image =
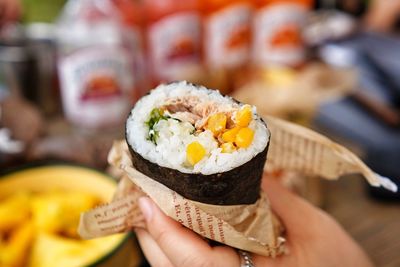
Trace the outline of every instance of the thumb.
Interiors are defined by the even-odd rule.
[[[146,222],[147,229],[149,233],[174,266],[192,266],[239,266],[238,257],[233,250],[225,247],[218,249],[210,247],[206,241],[190,230],[186,228],[163,213],[150,198],[146,197],[140,198],[138,203]],[[222,263],[222,258],[226,264],[226,256],[231,253],[228,257],[233,263],[229,265],[218,265],[218,261]]]

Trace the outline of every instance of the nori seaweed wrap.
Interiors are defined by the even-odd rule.
[[[160,85],[138,101],[128,117],[126,125],[126,138],[135,168],[149,177],[159,182],[183,196],[191,200],[209,204],[224,205],[254,204],[259,197],[261,181],[267,154],[270,134],[264,121],[257,115],[255,107],[241,103],[227,96],[223,96],[217,91],[184,82],[175,82],[165,85]]]

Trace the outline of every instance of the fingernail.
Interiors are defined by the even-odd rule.
[[[153,215],[153,205],[148,197],[140,197],[138,201],[139,207],[147,223],[148,222],[151,220],[151,219]]]

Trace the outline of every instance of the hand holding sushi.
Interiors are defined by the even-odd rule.
[[[328,215],[287,190],[273,180],[264,179],[262,186],[268,195],[273,209],[283,222],[286,228],[289,254],[274,259],[255,255],[251,256],[256,267],[271,267],[280,266],[303,267],[317,266],[334,267],[338,266],[345,267],[350,266],[369,267],[373,266],[369,259],[361,249],[341,227]],[[160,209],[148,198],[142,198],[138,203],[145,217],[147,229],[136,229],[138,238],[145,255],[152,266],[177,266],[181,267],[206,266],[240,266],[240,259],[237,252],[232,248],[225,246],[212,247],[202,238],[193,232],[185,228],[179,223],[164,215]]]
[[[321,267],[351,266],[368,267],[372,266],[368,258],[358,246],[332,218],[272,181],[262,181],[263,173],[271,135],[267,125],[258,113],[256,107],[239,102],[214,90],[182,81],[160,85],[138,101],[132,110],[126,122],[126,140],[129,148],[132,164],[136,170],[172,190],[187,199],[205,204],[222,206],[231,205],[251,205],[263,201],[260,197],[261,186],[270,200],[273,211],[281,218],[286,230],[287,246],[289,254],[274,259],[257,255],[252,255],[255,266],[272,267],[276,266]],[[240,266],[241,262],[238,251],[228,246],[211,247],[206,240],[167,216],[148,198],[140,198],[139,205],[146,221],[146,230],[136,229],[139,241],[152,266]]]

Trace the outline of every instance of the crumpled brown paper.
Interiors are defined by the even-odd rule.
[[[275,256],[282,252],[284,239],[279,237],[281,230],[279,222],[270,211],[269,203],[263,193],[258,201],[251,205],[243,205],[221,206],[205,204],[186,199],[168,188],[134,169],[130,157],[127,145],[123,140],[114,144],[109,156],[109,160],[112,165],[120,167],[126,174],[117,190],[117,196],[111,204],[97,208],[82,215],[79,230],[80,235],[86,239],[129,230],[133,227],[143,227],[143,220],[136,204],[137,199],[145,193],[168,215],[188,228],[207,238],[235,247],[251,251],[266,256]],[[135,184],[141,189],[139,191]]]
[[[309,129],[277,118],[270,116],[264,116],[271,134],[270,145],[265,168],[272,169],[280,169],[296,171],[308,175],[316,175],[328,179],[338,179],[341,175],[356,173],[362,174],[371,185],[377,187],[381,186],[391,191],[397,191],[397,186],[387,178],[375,173],[369,168],[353,153],[344,147],[332,141],[326,137]]]
[[[261,191],[260,198],[255,204],[249,205],[221,206],[205,204],[186,199],[170,189],[134,169],[127,146],[124,140],[115,143],[109,155],[109,163],[123,170],[124,176],[111,203],[82,214],[78,231],[83,238],[92,238],[127,231],[134,227],[144,227],[144,221],[137,205],[137,199],[146,194],[169,216],[200,235],[227,245],[262,255],[274,257],[285,252],[283,233],[283,228],[271,210],[266,195]],[[271,133],[270,148],[266,166],[272,169],[276,168],[297,171],[330,179],[335,179],[344,174],[351,173],[362,173],[372,186],[383,186],[391,190],[397,190],[396,186],[388,179],[380,176],[371,171],[359,158],[345,148],[306,128],[271,117],[266,117],[266,121]]]

